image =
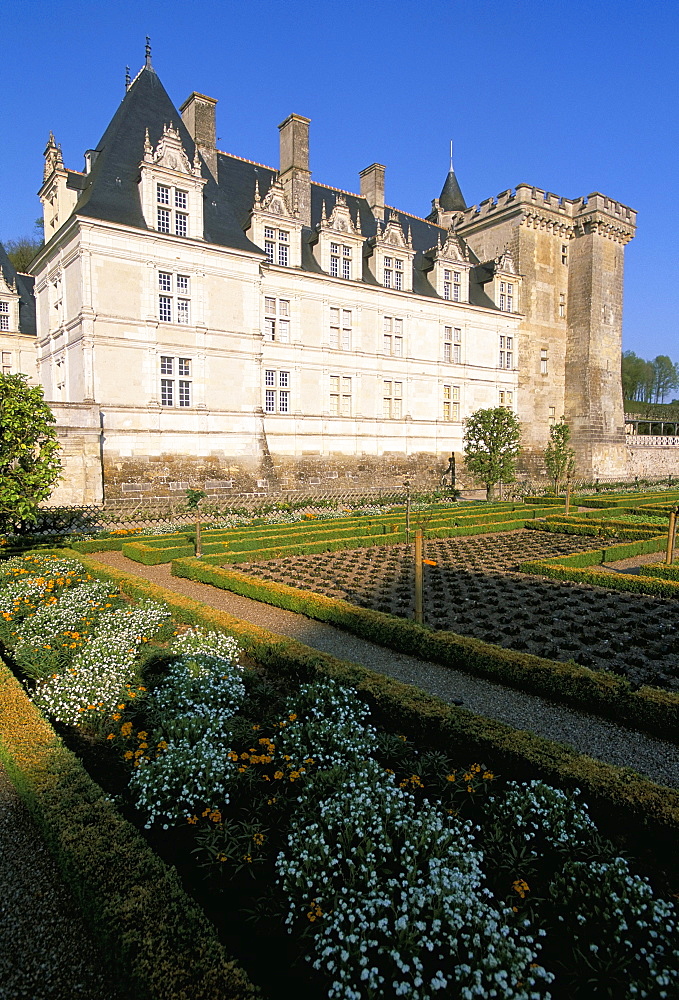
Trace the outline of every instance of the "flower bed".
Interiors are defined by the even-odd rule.
[[[676,913],[600,833],[577,795],[536,779],[529,783],[502,780],[481,763],[469,763],[385,727],[387,698],[369,707],[354,686],[320,673],[310,676],[284,669],[286,647],[294,659],[294,643],[282,643],[268,670],[240,668],[234,639],[190,625],[194,602],[178,601],[187,624],[176,626],[160,603],[132,607],[93,588],[78,566],[62,564],[57,573],[19,574],[0,593],[11,592],[2,635],[19,652],[30,622],[46,608],[56,615],[61,602],[51,598],[89,586],[75,630],[66,613],[56,616],[56,635],[90,628],[91,643],[102,629],[127,629],[122,646],[137,649],[133,676],[126,661],[120,668],[120,700],[112,707],[83,689],[79,723],[130,776],[120,804],[146,824],[158,849],[183,865],[182,874],[216,917],[222,914],[222,931],[260,971],[263,946],[296,961],[290,981],[285,960],[269,968],[272,994],[294,983],[296,996],[343,998],[443,995],[517,997],[592,997],[594,990],[637,988],[637,996],[666,997],[671,975],[676,976]],[[55,671],[68,674],[88,645],[77,641],[71,659]],[[46,707],[43,666],[32,670]],[[29,663],[37,632],[34,627],[23,663]],[[332,658],[316,656],[305,669],[330,663]],[[205,879],[186,861],[192,849]],[[666,789],[658,808],[679,797]],[[404,686],[384,682],[384,695]],[[423,709],[437,701],[418,694]],[[241,933],[247,910],[252,931]],[[352,667],[357,678],[371,673]],[[451,748],[450,730],[441,744]],[[619,902],[606,909],[612,893]]]

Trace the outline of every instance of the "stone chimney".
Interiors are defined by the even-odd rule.
[[[385,166],[375,163],[360,172],[360,193],[366,200],[376,219],[384,220],[385,196]]]
[[[215,111],[217,100],[198,93],[194,91],[179,109],[185,126],[196,144],[199,152],[215,180],[217,180],[216,134]]]
[[[280,133],[280,179],[283,185],[290,209],[306,227],[311,225],[311,173],[309,169],[309,119],[292,113],[287,119],[278,126]]]

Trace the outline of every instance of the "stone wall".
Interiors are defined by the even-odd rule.
[[[203,488],[211,496],[227,498],[240,493],[309,490],[318,492],[383,488],[401,489],[406,478],[417,488],[432,489],[440,487],[442,473],[448,468],[448,456],[421,452],[410,456],[387,453],[381,456],[367,455],[307,455],[300,457],[281,456],[273,454],[260,458],[216,454],[206,457],[170,454],[140,458],[105,457],[104,466],[105,497],[109,501],[123,499],[133,500],[154,497],[181,498],[187,488]],[[456,455],[458,473],[462,474],[462,454]]]
[[[48,402],[57,422],[56,428],[61,445],[62,477],[47,503],[51,506],[101,504],[103,500],[103,487],[101,453],[101,431],[99,406],[94,403],[70,403]]]
[[[633,476],[653,478],[668,475],[679,475],[679,437],[677,437],[674,444],[658,445],[636,444],[628,447],[628,475]]]

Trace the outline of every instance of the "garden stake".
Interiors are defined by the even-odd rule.
[[[406,542],[409,546],[410,540],[410,510],[411,506],[410,483],[405,480],[404,485],[406,489]]]
[[[195,551],[195,558],[202,558],[202,549],[201,528],[200,519],[197,517],[196,524]]]
[[[675,538],[676,518],[677,508],[670,511],[669,517],[668,538],[667,542],[666,559],[665,561],[666,565],[671,565],[673,560],[674,542]]]
[[[565,515],[569,515],[570,506],[571,490],[571,485],[569,481],[566,488],[565,511]]]
[[[422,529],[418,528],[415,532],[415,621],[420,624],[423,624],[423,548]]]

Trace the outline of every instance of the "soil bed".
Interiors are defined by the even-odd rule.
[[[543,580],[516,572],[517,567],[525,560],[592,549],[593,539],[574,536],[555,536],[524,530],[514,532],[457,539],[427,540],[424,555],[438,564],[424,567],[424,609],[426,625],[556,660],[572,661],[594,669],[605,669],[626,676],[635,685],[648,684],[679,692],[679,648],[676,643],[677,603],[666,599],[623,594],[588,585]],[[292,557],[264,562],[239,564],[240,571],[409,619],[414,616],[414,573],[412,547],[398,545]]]

